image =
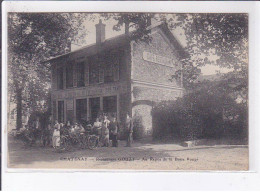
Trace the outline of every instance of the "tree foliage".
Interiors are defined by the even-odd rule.
[[[228,85],[224,79],[224,81],[212,82],[208,81],[198,84],[197,88],[183,97],[178,99],[175,101],[168,101],[160,103],[154,108],[152,113],[153,117],[153,138],[161,138],[170,137],[171,139],[175,138],[185,140],[192,140],[204,138],[212,138],[216,139],[223,138],[236,138],[243,141],[246,140],[248,131],[248,115],[246,103],[237,103],[237,95],[232,91],[233,85]]]
[[[17,128],[21,127],[21,114],[29,107],[32,109],[43,108],[39,106],[40,102],[48,100],[48,92],[50,88],[50,68],[49,64],[41,63],[45,60],[53,56],[63,54],[67,51],[72,40],[84,38],[86,32],[82,24],[87,15],[83,14],[62,13],[9,13],[8,18],[8,49],[9,91],[10,97],[17,105]]]
[[[234,74],[234,77],[240,77],[247,81],[248,59],[248,14],[242,14],[219,13],[191,14],[165,14],[143,13],[118,13],[114,14],[104,14],[101,16],[110,19],[114,19],[118,23],[114,26],[114,30],[119,30],[123,27],[129,26],[135,29],[133,37],[137,40],[149,40],[149,29],[146,28],[151,24],[151,20],[161,22],[167,22],[169,29],[173,31],[179,28],[183,31],[182,36],[185,36],[186,43],[185,50],[189,53],[189,57],[182,59],[183,64],[183,73],[184,83],[186,87],[190,87],[193,82],[197,79],[201,72],[200,67],[211,64],[230,69]],[[173,77],[175,79],[180,79],[181,75],[181,71],[179,69]]]
[[[122,28],[125,28],[125,33],[128,34],[131,30],[131,39],[136,41],[136,42],[140,41],[144,41],[149,42],[151,39],[149,32],[150,32],[149,28],[148,28],[151,24],[151,20],[154,16],[156,14],[150,13],[145,13],[147,14],[141,13],[105,13],[100,16],[103,18],[105,18],[105,20],[109,20],[111,19],[116,21],[117,23],[113,26],[113,30],[118,31],[122,30]]]
[[[18,108],[17,114],[21,114],[22,109],[28,107],[36,107],[43,108],[38,102],[48,99],[48,93],[50,86],[50,66],[41,62],[51,57],[63,54],[69,50],[69,44],[73,41],[80,40],[76,42],[83,41],[87,31],[82,23],[88,18],[94,20],[96,16],[117,22],[113,29],[117,31],[126,28],[126,32],[131,31],[132,38],[136,40],[149,41],[151,37],[149,35],[149,27],[151,23],[151,19],[161,22],[167,22],[169,29],[173,31],[180,28],[186,41],[185,49],[189,53],[189,57],[182,59],[183,67],[183,75],[185,87],[190,88],[194,86],[192,84],[200,74],[200,67],[210,64],[214,64],[223,67],[230,68],[231,72],[227,75],[230,81],[240,83],[235,88],[239,93],[242,89],[247,96],[248,64],[248,14],[215,13],[199,14],[166,14],[144,13],[115,13],[97,14],[75,13],[9,13],[8,18],[8,58],[9,82],[10,93],[14,98]],[[173,76],[174,79],[181,79],[181,73],[179,69]]]
[[[244,86],[247,79],[248,69],[248,14],[212,13],[208,13],[206,14],[175,14],[168,18],[164,17],[160,18],[169,22],[169,27],[172,29],[181,28],[184,32],[186,39],[186,49],[190,55],[190,57],[184,60],[184,77],[187,84],[188,85],[194,81],[199,73],[197,69],[203,66],[211,64],[221,67],[229,68],[233,73],[235,77],[245,79]],[[180,77],[180,72],[178,72],[173,76],[176,78]]]

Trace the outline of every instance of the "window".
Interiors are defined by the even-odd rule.
[[[90,84],[94,84],[99,83],[99,63],[98,65],[97,60],[94,60],[93,57],[90,61],[89,72],[89,80]]]
[[[107,64],[105,67],[104,78],[104,82],[106,83],[113,82],[114,80],[114,76],[113,69],[114,71],[113,64],[114,63],[109,63],[111,64]]]
[[[92,121],[96,121],[94,120],[98,117],[100,110],[100,98],[98,97],[96,98],[90,98],[89,100],[90,106],[89,104],[90,108],[90,117]]]
[[[77,99],[76,102],[76,118],[78,122],[82,122],[83,120],[87,121],[87,99]]]
[[[117,111],[117,96],[106,96],[108,97],[103,97],[103,109],[104,113],[106,113],[110,115],[116,115]]]
[[[119,60],[117,60],[114,62],[113,69],[113,75],[114,81],[119,81]]]
[[[81,62],[77,64],[77,87],[84,87],[85,85],[85,78],[84,80],[85,74],[85,66],[84,62]]]
[[[73,69],[72,65],[68,65],[66,68],[66,88],[70,88],[73,87]]]
[[[119,62],[118,57],[120,56],[116,55],[118,56],[110,56],[105,60],[106,62],[105,68],[103,69],[105,69],[104,78],[105,83],[107,83],[117,81],[119,80]]]
[[[64,101],[58,101],[58,122],[60,123],[64,123]]]
[[[63,68],[58,68],[57,71],[57,85],[58,89],[63,89]]]
[[[93,57],[89,59],[89,84],[104,83],[109,83],[120,80],[119,79],[119,55],[107,55],[107,57],[105,57],[100,61]],[[84,72],[84,66],[81,71],[82,72]],[[83,77],[85,76],[83,75],[82,75]]]

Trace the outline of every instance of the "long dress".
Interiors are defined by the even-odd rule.
[[[133,134],[132,136],[133,132],[133,123],[132,118],[127,118],[126,123],[127,136],[128,134],[127,139],[127,145],[125,146],[131,147],[131,144],[133,140]]]
[[[53,135],[52,141],[53,139],[53,146],[54,148],[60,146],[60,124],[57,123],[56,125],[55,123]]]
[[[109,144],[109,129],[108,129],[110,122],[108,119],[105,119],[103,122],[102,133],[103,138],[102,142],[103,140],[103,145],[106,146],[110,145]]]

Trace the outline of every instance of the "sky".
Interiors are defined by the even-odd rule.
[[[79,49],[80,47],[88,45],[93,44],[96,42],[96,32],[95,23],[96,25],[99,21],[99,18],[97,18],[93,21],[86,20],[85,24],[84,24],[87,30],[87,34],[85,38],[87,44],[78,46],[76,45],[72,45],[72,50]],[[217,71],[221,73],[226,73],[230,71],[230,69],[221,67],[214,65],[206,65],[203,67],[201,67],[201,71],[203,75],[211,75],[216,74]],[[102,21],[105,25],[106,23],[106,36],[105,34],[106,39],[112,38],[113,37],[124,33],[124,29],[123,29],[120,31],[115,31],[114,32],[113,27],[116,23],[117,22],[111,19],[106,21]],[[179,41],[181,45],[185,47],[186,45],[186,40],[184,35],[184,31],[180,28],[178,28],[173,31],[172,32],[175,38]],[[212,58],[216,58],[218,57],[213,55]]]

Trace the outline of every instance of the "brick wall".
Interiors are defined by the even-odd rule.
[[[180,90],[180,83],[176,81],[170,81],[172,75],[174,75],[175,71],[180,68],[181,64],[178,60],[177,54],[173,47],[169,42],[161,30],[157,28],[157,31],[152,34],[152,40],[150,44],[146,43],[132,43],[132,71],[131,78],[133,82],[132,87],[132,111],[133,119],[136,120],[138,127],[135,127],[134,132],[140,137],[148,136],[152,135],[152,118],[151,111],[154,104],[162,101],[169,100],[173,100],[177,98],[182,96],[182,90]],[[168,67],[172,65],[170,63],[169,66],[147,61],[144,57],[143,53],[144,51],[163,57],[173,59],[172,67]]]
[[[134,102],[140,100],[147,100],[152,101],[157,103],[158,102],[169,100],[173,100],[177,98],[182,96],[182,91],[180,90],[172,90],[160,88],[153,88],[138,86],[133,86],[133,95],[132,102]]]
[[[177,58],[177,54],[174,50],[163,33],[158,29],[155,33],[151,35],[152,39],[150,44],[142,42],[137,43],[133,42],[132,47],[132,73],[131,78],[135,80],[165,84],[170,84],[173,86],[180,87],[175,81],[171,82],[170,80],[172,75],[175,73],[176,69],[180,68],[180,63]],[[174,60],[175,66],[171,67],[166,66],[151,62],[147,61],[143,59],[143,53],[144,51],[160,56],[169,58]]]

